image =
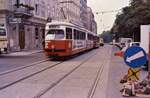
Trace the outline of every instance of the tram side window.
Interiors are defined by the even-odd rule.
[[[77,38],[79,41],[80,37],[80,31],[77,30]]]
[[[81,32],[81,40],[85,40],[86,37],[85,32]]]
[[[91,40],[94,40],[94,36],[92,34],[91,36]]]
[[[86,34],[85,33],[78,30],[74,30],[74,39],[79,40],[85,40],[86,36]]]
[[[75,39],[79,38],[77,36],[77,30],[74,29],[74,39]]]
[[[88,34],[88,40],[90,40],[90,34]]]
[[[88,40],[93,40],[93,35],[89,34],[88,35]]]
[[[82,33],[83,32],[79,31],[79,39],[82,40]]]
[[[72,39],[72,29],[70,28],[66,28],[66,39]]]

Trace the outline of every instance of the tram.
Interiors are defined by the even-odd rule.
[[[46,24],[45,40],[44,47],[44,51],[46,55],[47,56],[51,58],[62,57],[70,56],[81,52],[95,48],[99,46],[98,43],[98,35],[91,32],[83,28],[78,26],[71,23],[65,22],[51,22]]]

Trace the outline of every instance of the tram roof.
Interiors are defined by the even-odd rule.
[[[58,21],[54,21],[46,24],[47,26],[52,25],[62,25],[67,26],[74,27],[86,30],[84,27],[78,25],[68,22],[62,22]]]
[[[67,22],[65,22],[53,21],[54,22],[50,22],[45,25],[65,25],[74,26],[76,26],[71,23]]]
[[[46,24],[46,26],[55,25],[62,25],[66,26],[75,27],[79,29],[81,29],[85,31],[94,35],[98,35],[80,26],[67,22],[54,21],[51,22]]]

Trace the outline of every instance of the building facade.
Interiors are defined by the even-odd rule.
[[[87,6],[87,0],[80,0],[81,2],[81,20],[85,28],[95,33],[97,33],[97,24],[94,18],[94,15],[91,8]]]
[[[88,29],[87,26],[87,22],[88,18],[87,15],[87,0],[80,0],[81,4],[81,20],[83,24],[83,26],[87,29]]]
[[[49,9],[50,12],[54,12],[55,14],[53,15],[55,16],[50,16],[52,20],[65,21],[71,22],[75,24],[77,24],[93,32],[97,33],[97,25],[94,18],[94,15],[90,7],[87,6],[87,0],[56,0],[56,1],[50,4],[54,5],[52,6],[54,7],[50,6],[53,7]],[[50,1],[52,2],[52,0]],[[56,10],[57,8],[57,12]],[[51,15],[51,13],[49,14]]]
[[[97,29],[95,19],[94,21],[94,16],[91,9],[87,6],[87,1],[85,0],[0,0],[0,24],[4,24],[7,29],[8,45],[9,52],[10,51],[18,51],[27,50],[38,49],[42,49],[42,42],[44,41],[45,31],[45,24],[46,24],[48,20],[67,21],[84,27],[91,31],[93,31]],[[95,25],[93,26],[90,25]]]
[[[42,49],[42,42],[44,39],[44,30],[48,14],[44,11],[47,9],[45,0],[0,0],[0,24],[4,24],[7,29],[8,45],[9,52],[10,51],[18,51],[25,50],[38,49]]]
[[[76,24],[83,26],[82,25],[82,24],[80,16],[81,10],[80,11],[81,5],[80,0],[58,0],[52,1],[54,0],[48,0],[49,2],[48,10],[49,16],[51,19],[51,20],[64,21],[70,22]]]
[[[97,34],[97,24],[94,18],[93,18],[91,26],[92,26],[92,32]]]
[[[59,0],[47,0],[47,11],[48,17],[50,20],[48,21],[54,20],[58,20],[59,21],[60,20],[62,16],[61,17],[61,12],[59,6]]]
[[[92,9],[89,7],[87,7],[87,16],[86,14],[87,18],[87,25],[86,25],[88,30],[92,31],[92,23],[94,15],[93,16]]]

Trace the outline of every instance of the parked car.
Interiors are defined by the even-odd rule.
[[[129,48],[130,47],[134,45],[140,46],[140,42],[132,42],[129,44]]]

